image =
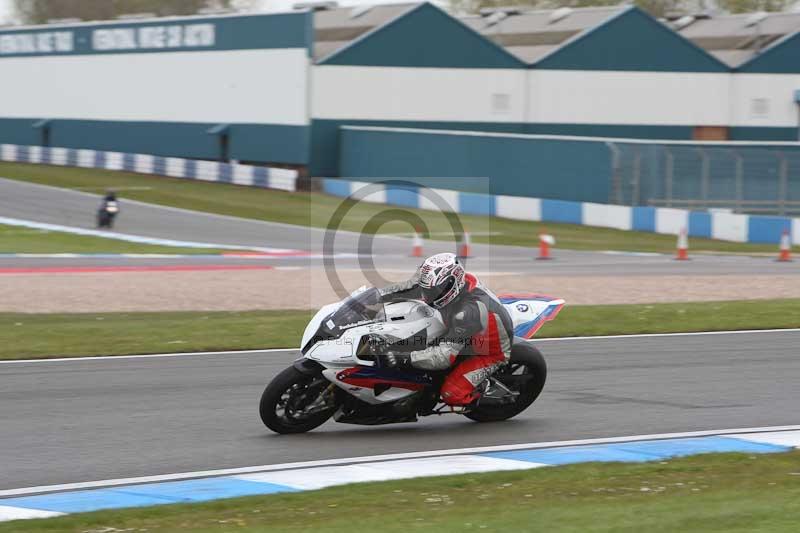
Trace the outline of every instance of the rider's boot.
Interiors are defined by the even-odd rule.
[[[506,405],[515,403],[519,393],[508,389],[505,385],[494,378],[490,377],[482,383],[478,385],[479,395],[477,399],[473,402],[474,406],[485,405]]]

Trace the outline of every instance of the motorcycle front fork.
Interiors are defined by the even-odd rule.
[[[307,414],[311,414],[319,411],[323,411],[335,406],[335,392],[336,386],[333,384],[329,384],[314,400],[302,410]]]

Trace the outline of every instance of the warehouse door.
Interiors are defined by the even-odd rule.
[[[693,140],[714,141],[721,141],[728,140],[728,127],[722,126],[697,126],[693,128]]]

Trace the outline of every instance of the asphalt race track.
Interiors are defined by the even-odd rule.
[[[310,460],[465,447],[684,431],[797,424],[800,395],[797,379],[800,374],[800,331],[543,341],[539,344],[551,366],[548,384],[540,400],[518,419],[496,424],[477,424],[456,415],[424,419],[420,423],[373,427],[349,426],[330,422],[307,435],[275,436],[263,427],[256,412],[264,384],[296,356],[293,352],[34,362],[0,364],[0,489]]]
[[[748,274],[800,274],[800,263],[778,263],[763,257],[693,255],[693,261],[677,262],[666,256],[572,251],[555,249],[555,261],[533,261],[537,251],[529,248],[505,246],[473,245],[474,258],[469,260],[469,268],[478,272],[532,272],[550,275],[659,275],[680,274],[703,275]],[[322,251],[323,230],[184,210],[131,201],[123,198],[120,218],[115,228],[116,232],[158,238],[232,245],[294,249],[318,253]],[[98,195],[4,179],[0,178],[0,216],[87,228],[94,228],[94,213],[101,201]],[[126,265],[234,263],[252,264],[257,261],[290,266],[321,265],[321,259],[303,258],[286,258],[266,260],[206,257],[167,259],[101,258],[47,259],[0,257],[0,267]],[[366,258],[374,258],[377,269],[391,268],[411,272],[420,261],[409,257],[410,240],[398,237],[381,237],[368,240],[368,245],[361,241],[359,233],[337,232],[334,252],[348,254],[361,254]],[[454,243],[427,242],[425,252],[454,251]],[[336,258],[337,268],[365,268],[358,258]]]

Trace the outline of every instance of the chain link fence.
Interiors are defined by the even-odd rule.
[[[739,213],[794,215],[800,214],[800,147],[789,145],[760,146],[737,144],[704,145],[684,143],[648,143],[606,142],[611,152],[613,166],[610,202],[622,205],[668,207],[699,210],[706,209],[724,209]]]

